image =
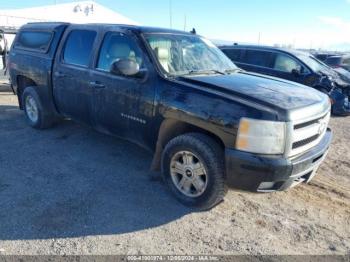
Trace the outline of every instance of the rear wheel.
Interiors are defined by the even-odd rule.
[[[197,208],[201,210],[206,210],[211,208],[222,201],[226,191],[224,173],[223,149],[211,138],[205,135],[197,133],[191,133],[176,137],[167,144],[162,155],[162,172],[167,185],[178,200],[185,205]]]
[[[44,108],[39,96],[35,89],[32,87],[27,87],[24,91],[22,97],[22,102],[24,109],[26,119],[29,125],[34,128],[40,129],[44,129],[52,126],[55,121],[57,118],[48,110]]]
[[[30,122],[33,123],[37,123],[39,119],[39,112],[38,105],[34,98],[30,95],[27,95],[25,99],[25,109],[26,115]]]

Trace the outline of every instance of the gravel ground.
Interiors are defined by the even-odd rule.
[[[255,194],[230,190],[224,202],[209,212],[195,213],[177,203],[168,192],[157,175],[148,171],[152,156],[138,147],[126,142],[100,134],[90,129],[67,121],[50,130],[41,131],[33,130],[26,125],[22,112],[18,110],[16,97],[10,93],[8,87],[4,86],[0,88],[0,254],[21,254],[25,255],[44,254],[158,254],[210,254],[221,255],[232,254],[350,254],[350,152],[349,148],[350,134],[350,118],[332,118],[331,123],[335,136],[329,155],[310,185],[302,185],[289,191],[269,194]]]

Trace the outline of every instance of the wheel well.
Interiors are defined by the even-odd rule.
[[[313,87],[315,89],[321,92],[323,92],[323,90],[328,91],[326,90],[328,89],[323,86],[317,85]]]
[[[31,86],[36,86],[36,83],[31,79],[24,76],[17,76],[17,93],[19,105],[20,109],[23,109],[22,100],[22,95],[24,91],[25,88]]]
[[[206,130],[188,123],[176,120],[170,119],[165,119],[161,125],[158,136],[155,153],[154,154],[151,169],[155,171],[159,171],[161,164],[161,156],[164,148],[169,141],[178,136],[188,133],[201,133],[206,135],[210,137],[219,144],[223,151],[225,146],[222,140],[216,135]]]

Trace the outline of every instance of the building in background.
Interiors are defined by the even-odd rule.
[[[29,22],[59,22],[82,23],[106,23],[123,24],[138,25],[137,22],[97,3],[93,1],[79,1],[77,2],[67,3],[52,5],[28,8],[21,9],[1,10],[0,13],[0,28],[12,29],[16,29]],[[8,40],[10,45],[13,39],[12,38]]]
[[[120,14],[93,1],[83,1],[79,2],[76,2],[36,7],[21,9],[4,10],[0,11],[0,26],[18,27],[29,22],[36,22],[53,21],[77,23],[106,23],[129,24],[133,25],[138,23]]]
[[[14,39],[16,31],[23,25],[30,22],[56,22],[85,23],[106,23],[123,24],[138,25],[137,22],[97,3],[93,1],[78,1],[76,2],[59,4],[21,9],[0,10],[0,71],[3,67],[2,56],[4,55],[4,51],[8,50]]]

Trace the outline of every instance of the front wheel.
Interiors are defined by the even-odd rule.
[[[167,185],[178,200],[185,205],[197,208],[201,210],[206,210],[211,208],[222,201],[226,192],[223,149],[212,139],[205,135],[197,133],[191,133],[176,137],[167,144],[163,152],[162,159],[162,171],[164,179]]]

